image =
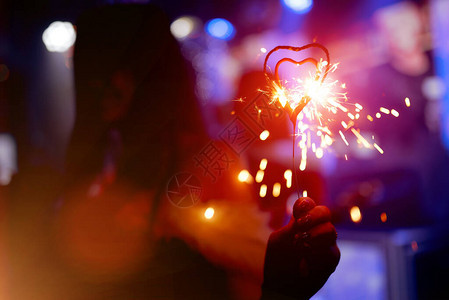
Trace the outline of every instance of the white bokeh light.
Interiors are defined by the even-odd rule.
[[[286,6],[287,7],[293,11],[300,14],[309,12],[311,9],[313,5],[313,0],[282,0]]]
[[[206,209],[204,213],[205,218],[210,220],[211,219],[212,219],[215,213],[215,212],[214,208],[210,207]]]
[[[76,39],[76,33],[73,25],[69,22],[63,22],[57,21],[50,24],[48,28],[43,32],[42,39],[48,51],[53,52],[64,52],[68,50],[74,43]]]
[[[184,39],[188,37],[196,31],[199,23],[199,21],[197,18],[189,16],[185,16],[177,19],[173,22],[172,22],[170,26],[170,30],[173,35],[175,38],[180,40]]]

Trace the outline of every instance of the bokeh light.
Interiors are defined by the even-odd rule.
[[[265,170],[267,166],[268,160],[265,158],[264,158],[260,161],[259,168],[261,170]]]
[[[282,2],[287,8],[296,13],[301,14],[308,13],[311,9],[313,5],[313,0],[282,0]]]
[[[48,51],[53,52],[64,52],[68,50],[74,43],[76,39],[76,33],[74,27],[70,22],[65,22],[57,21],[50,24],[48,28],[43,32],[42,39]]]
[[[273,185],[273,189],[272,193],[274,197],[278,197],[280,195],[281,189],[281,184],[277,182]]]
[[[176,39],[181,40],[185,39],[189,37],[196,32],[199,22],[200,21],[196,18],[191,16],[184,16],[179,18],[172,22],[170,26],[170,30],[173,35]]]
[[[263,184],[260,187],[259,196],[263,198],[264,197],[266,196],[267,192],[267,185]]]
[[[245,170],[241,170],[238,175],[238,180],[241,182],[247,182],[247,183],[249,182],[251,177],[250,173],[247,170],[243,169]]]
[[[284,173],[284,177],[286,181],[286,186],[287,188],[291,188],[292,184],[292,171],[289,169],[287,169]]]
[[[234,37],[235,33],[235,31],[234,27],[230,22],[225,19],[219,18],[215,18],[206,23],[206,27],[205,28],[207,33],[213,37],[223,40],[230,40]]]
[[[261,138],[259,139],[263,141],[265,140],[269,137],[270,133],[268,130],[265,130],[261,132],[259,138]]]
[[[351,219],[354,223],[358,223],[361,222],[362,216],[360,209],[358,206],[354,206],[350,209],[350,213]]]
[[[256,173],[256,177],[255,179],[257,183],[259,183],[263,181],[264,175],[264,171],[262,170],[258,170],[257,175]]]
[[[204,217],[207,219],[212,219],[214,215],[215,211],[214,208],[210,207],[206,209],[204,213]]]

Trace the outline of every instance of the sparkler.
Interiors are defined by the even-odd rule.
[[[290,58],[283,58],[276,63],[274,75],[274,81],[272,81],[276,94],[277,98],[289,116],[294,125],[300,112],[301,112],[311,99],[310,93],[304,93],[299,101],[289,98],[286,94],[286,90],[282,85],[279,76],[279,67],[285,62],[289,62],[298,65],[302,65],[308,63],[312,63],[316,68],[315,76],[313,80],[316,84],[318,81],[320,86],[323,83],[327,76],[330,66],[329,52],[325,47],[317,43],[312,43],[302,47],[282,46],[278,46],[271,50],[267,55],[264,62],[264,72],[267,77],[270,77],[267,71],[267,64],[270,56],[275,52],[281,50],[288,50],[298,52],[311,48],[318,48],[325,52],[327,64],[320,63],[320,65],[325,65],[325,72],[321,77],[321,67],[319,67],[319,63],[316,59],[309,57],[300,61],[296,61]]]
[[[269,89],[267,93],[271,99],[272,104],[280,104],[287,113],[293,124],[293,170],[296,170],[295,163],[295,142],[297,137],[301,138],[298,144],[301,150],[301,161],[298,168],[302,171],[306,168],[308,150],[312,151],[318,159],[322,158],[326,149],[339,139],[348,147],[350,143],[344,133],[348,132],[353,134],[359,146],[370,149],[375,149],[383,155],[383,150],[375,141],[373,136],[371,141],[363,136],[355,126],[355,122],[362,117],[363,106],[358,103],[350,104],[345,93],[337,91],[338,87],[344,90],[347,86],[327,77],[337,69],[338,63],[331,66],[329,52],[324,46],[318,43],[312,43],[301,47],[285,46],[278,46],[268,52],[264,62],[264,72],[268,81]],[[298,61],[285,57],[276,62],[274,74],[267,73],[267,65],[271,55],[280,50],[299,52],[314,48],[324,52],[324,59],[319,60],[309,57]],[[315,66],[315,72],[305,79],[297,78],[292,80],[293,86],[287,87],[287,81],[281,81],[279,74],[279,68],[285,61],[301,67],[308,62]],[[381,107],[374,117],[380,118],[382,114],[398,117],[399,113],[395,110]],[[299,188],[297,172],[294,172],[298,195],[299,198]],[[371,122],[375,119],[367,114],[366,118]],[[408,97],[405,102],[407,107],[411,106]]]
[[[279,101],[285,111],[288,113],[289,117],[293,124],[294,135],[293,136],[293,149],[292,153],[293,157],[293,170],[295,170],[295,138],[298,115],[299,115],[316,94],[325,80],[330,69],[330,59],[328,50],[322,45],[317,43],[313,43],[301,47],[285,46],[278,46],[271,50],[267,55],[264,62],[264,73],[272,85],[272,102]],[[290,94],[281,82],[279,75],[279,67],[286,62],[292,63],[298,66],[308,63],[312,63],[315,67],[315,73],[311,79],[307,82],[307,86],[302,92]],[[294,60],[290,58],[282,58],[276,63],[274,75],[274,79],[270,79],[270,74],[267,73],[267,64],[269,59],[272,54],[280,50],[287,50],[296,52],[300,52],[310,48],[316,48],[320,49],[325,53],[326,59],[325,63],[322,61],[318,62],[315,58],[309,57],[299,61]],[[297,175],[297,172],[294,172],[298,195],[299,199],[299,187]],[[302,158],[305,158],[307,154],[305,144],[302,147]],[[302,159],[300,167],[301,169],[305,169],[305,160]],[[324,66],[324,73],[321,72]]]

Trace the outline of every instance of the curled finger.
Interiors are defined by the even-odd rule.
[[[294,203],[293,208],[293,215],[295,219],[297,219],[303,216],[317,205],[315,203],[311,198],[307,197],[301,197]]]
[[[307,236],[306,237],[306,242],[310,244],[311,247],[326,247],[334,245],[336,241],[337,237],[337,233],[335,228],[331,222],[325,222],[327,223],[322,223],[312,228],[306,232]]]
[[[295,220],[295,229],[298,231],[307,231],[316,226],[322,223],[326,223],[331,221],[331,214],[329,209],[325,206],[320,205],[313,208],[306,213],[306,214]]]

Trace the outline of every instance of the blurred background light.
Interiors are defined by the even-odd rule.
[[[259,139],[263,141],[265,140],[269,137],[270,133],[268,130],[263,130],[265,131],[262,131],[259,137],[261,138]]]
[[[259,168],[261,170],[265,170],[267,166],[268,160],[265,158],[264,158],[260,161]]]
[[[207,33],[213,37],[223,40],[230,40],[234,37],[235,33],[235,31],[234,27],[230,22],[225,19],[220,18],[216,18],[207,22],[205,28]]]
[[[57,21],[50,24],[48,28],[43,32],[42,39],[48,51],[53,52],[64,52],[68,50],[74,43],[76,39],[76,33],[74,27],[70,22],[65,22]]]
[[[255,179],[257,183],[259,183],[263,181],[264,175],[264,171],[262,170],[258,170],[257,175],[256,173],[256,177]]]
[[[308,13],[311,9],[313,5],[313,0],[281,0],[281,1],[284,5],[286,7],[292,11],[299,14],[303,14]]]
[[[273,197],[278,197],[280,195],[281,189],[281,184],[277,182],[273,185],[273,189],[272,191]]]
[[[435,101],[439,100],[443,98],[446,91],[446,85],[444,81],[441,77],[437,76],[429,76],[424,79],[422,85],[422,91],[424,95],[425,95],[427,99]]]
[[[284,177],[286,181],[286,186],[287,188],[291,188],[292,184],[292,171],[289,169],[287,169],[284,173]]]
[[[247,170],[243,169],[245,170],[241,170],[238,175],[238,180],[241,182],[251,183],[252,182],[252,178],[250,174]]]
[[[210,207],[206,209],[204,213],[204,217],[207,219],[212,219],[214,215],[215,211],[214,208]]]
[[[260,189],[259,194],[261,198],[265,197],[267,193],[267,185],[263,184],[260,187]]]
[[[359,207],[358,206],[354,206],[350,209],[350,213],[351,219],[354,223],[359,223],[362,219],[362,215]]]
[[[179,18],[172,22],[170,26],[170,30],[174,37],[179,40],[182,40],[190,37],[196,32],[200,22],[198,18],[190,16],[184,16]]]

